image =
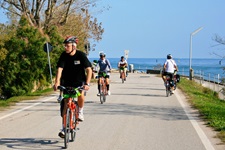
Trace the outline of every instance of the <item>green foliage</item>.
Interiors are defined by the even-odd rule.
[[[62,52],[64,51],[63,42],[64,39],[59,35],[58,28],[55,26],[53,26],[50,28],[46,31],[45,31],[49,37],[50,38],[50,42],[53,47],[53,52],[52,50],[50,54],[51,62],[51,67],[53,75],[54,76],[55,76],[56,70],[56,66],[59,58]],[[48,75],[49,75],[49,68],[50,67],[46,67],[47,69],[45,70]],[[49,76],[48,77],[48,78],[50,81]]]
[[[41,97],[39,96],[43,96],[51,94],[54,92],[52,88],[50,88],[43,90],[39,90],[35,92],[29,93],[25,94],[27,95],[19,96],[15,96],[10,98],[6,100],[0,100],[0,110],[9,107],[7,106],[11,106],[20,101],[29,100],[37,99]]]
[[[4,70],[2,75],[1,73],[0,81],[5,84],[2,88],[2,93],[8,97],[18,95],[22,95],[26,93],[31,92],[34,86],[34,82],[43,79],[42,73],[43,74],[47,64],[47,58],[46,54],[43,50],[43,45],[46,40],[40,33],[37,29],[29,26],[27,21],[25,18],[21,18],[18,26],[16,31],[16,35],[11,37],[10,39],[5,42],[4,48],[8,50],[8,53],[3,64]]]

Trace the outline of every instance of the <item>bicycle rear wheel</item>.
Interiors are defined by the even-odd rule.
[[[66,112],[66,123],[64,131],[65,132],[64,143],[65,148],[69,147],[68,146],[69,140],[70,126],[70,109],[68,108]]]
[[[168,97],[170,94],[170,86],[167,82],[166,87],[166,96]]]

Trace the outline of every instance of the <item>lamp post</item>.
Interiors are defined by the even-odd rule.
[[[192,57],[192,36],[193,36],[201,30],[204,28],[202,27],[199,28],[195,30],[195,31],[190,34],[190,48],[189,61],[189,80],[192,80],[193,74],[192,76],[193,71],[191,67],[191,65],[192,61],[191,63]]]

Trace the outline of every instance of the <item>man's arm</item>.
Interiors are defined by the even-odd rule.
[[[89,84],[90,84],[91,79],[92,75],[92,71],[91,67],[88,67],[84,70],[86,70],[86,75],[87,73],[86,78],[86,83]],[[89,89],[88,86],[83,87],[86,89],[84,90],[88,90]]]
[[[63,68],[59,67],[57,70],[55,81],[55,83],[53,87],[56,92],[58,86],[60,85],[60,81],[62,73]]]

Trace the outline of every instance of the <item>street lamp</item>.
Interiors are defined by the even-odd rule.
[[[189,62],[189,80],[192,80],[193,75],[192,74],[193,71],[191,67],[192,51],[192,36],[193,36],[201,30],[204,28],[202,27],[199,28],[190,34],[190,49]]]

